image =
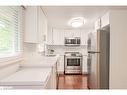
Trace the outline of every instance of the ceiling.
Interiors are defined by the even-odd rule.
[[[71,18],[76,17],[84,17],[86,21],[85,25],[82,27],[80,28],[87,28],[85,29],[93,28],[94,26],[94,22],[101,16],[108,11],[110,10],[108,9],[115,8],[117,9],[122,8],[126,8],[124,7],[114,7],[98,6],[43,6],[42,8],[48,19],[48,22],[52,27],[57,28],[62,28],[69,29],[67,28],[71,29],[73,27],[69,26],[68,27],[68,22]]]

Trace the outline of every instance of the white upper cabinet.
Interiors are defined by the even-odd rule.
[[[35,7],[31,6],[33,7],[29,6],[31,7],[26,7],[25,14],[25,42],[32,43],[42,43],[46,40],[47,26],[47,20],[41,8],[39,7]]]
[[[67,37],[80,37],[81,35],[81,31],[79,30],[64,30],[64,36]]]
[[[74,30],[72,31],[73,33],[73,37],[81,37],[81,30]]]
[[[53,29],[50,27],[48,28],[47,37],[47,44],[50,45],[64,45],[64,31],[61,29]]]
[[[47,19],[43,12],[44,11],[40,8],[38,8],[38,25],[39,39],[40,39],[39,42],[42,42],[47,40],[47,26],[48,22],[47,24]]]
[[[105,27],[105,26],[109,25],[109,12],[106,13],[106,14],[101,17],[101,28]]]
[[[95,23],[95,30],[97,30],[101,28],[101,19],[100,18],[96,20]]]
[[[101,17],[95,21],[95,30],[97,30],[102,28],[108,25],[109,25],[109,12],[108,12]]]
[[[53,45],[53,31],[51,26],[48,26],[47,35],[47,41],[46,41],[48,45]]]
[[[57,29],[59,30],[53,29],[53,45],[64,45],[64,35],[63,30],[61,30]]]
[[[81,30],[81,45],[87,45],[87,37],[88,39],[87,34],[87,30]]]
[[[81,45],[86,45],[87,43],[87,32],[89,31],[82,29],[81,31],[80,29],[78,30],[79,29],[73,30],[69,29],[71,30],[57,29],[53,29],[49,28],[48,33],[47,40],[47,44],[52,45],[64,45],[65,36],[66,37],[80,37],[81,39]]]
[[[73,30],[64,30],[64,37],[73,37],[74,35]]]

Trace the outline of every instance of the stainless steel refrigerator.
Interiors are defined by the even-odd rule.
[[[110,48],[110,30],[109,26],[105,28],[97,31],[93,33],[90,33],[88,36],[88,64],[87,62],[88,68],[88,87],[91,89],[108,89],[109,87],[109,60],[110,52],[109,54]]]

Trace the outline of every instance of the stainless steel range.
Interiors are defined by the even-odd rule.
[[[65,67],[64,65],[65,68],[64,67],[65,72],[65,74],[81,74],[82,72],[82,54],[78,52],[66,52],[65,55],[65,62],[64,60],[65,64]]]

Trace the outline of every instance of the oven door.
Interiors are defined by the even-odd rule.
[[[68,58],[64,58],[66,59],[65,62],[65,74],[66,72],[69,73],[78,73],[82,71],[82,67],[81,69],[82,65],[81,62],[82,64],[81,60],[82,61],[81,59],[83,58],[79,57],[66,57]]]

